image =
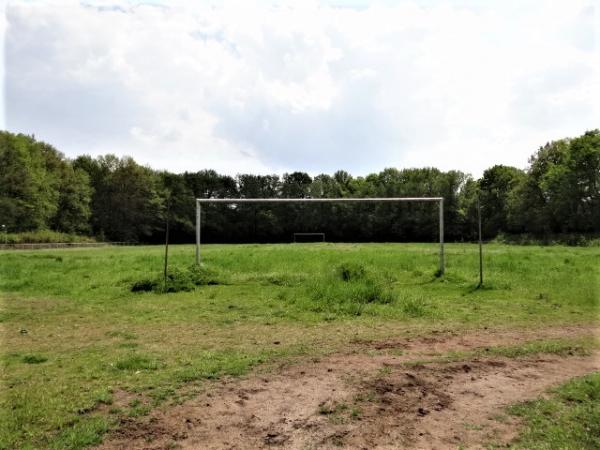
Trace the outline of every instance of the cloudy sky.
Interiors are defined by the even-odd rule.
[[[388,167],[435,167],[464,170],[476,176],[496,162],[525,168],[529,155],[545,142],[600,127],[599,10],[591,0],[390,1],[342,0],[318,1],[210,1],[201,2],[67,1],[53,2],[20,0],[4,4],[4,59],[3,128],[50,142],[67,155],[117,153],[157,168],[178,171],[212,168],[225,173],[251,172],[264,173],[304,170],[314,174],[344,169],[359,176]]]

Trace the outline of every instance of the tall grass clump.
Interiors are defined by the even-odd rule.
[[[327,271],[309,287],[309,297],[312,302],[310,309],[319,312],[333,312],[345,315],[361,315],[366,306],[372,304],[389,304],[395,302],[395,296],[389,285],[384,279],[368,271],[363,265],[353,262],[345,262],[336,266],[333,270]]]
[[[161,293],[165,293],[186,292],[194,290],[197,286],[223,284],[223,283],[217,272],[202,266],[194,265],[183,269],[175,267],[170,269],[165,280],[164,275],[157,275],[153,277],[141,279],[133,283],[129,289],[133,292],[147,292],[151,291]]]
[[[342,281],[346,281],[347,282],[352,281],[356,281],[365,279],[366,275],[366,271],[363,265],[359,264],[355,262],[345,262],[336,267],[336,273]]]
[[[421,297],[406,297],[400,300],[400,307],[403,313],[407,316],[413,318],[418,318],[426,316],[429,312],[425,300]]]

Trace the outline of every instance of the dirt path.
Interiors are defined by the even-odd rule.
[[[510,441],[518,432],[518,422],[503,413],[504,406],[541,395],[546,389],[573,377],[600,370],[600,355],[559,357],[555,355],[533,356],[515,359],[496,357],[473,358],[456,363],[406,364],[428,355],[456,350],[470,350],[501,345],[512,345],[536,339],[586,336],[595,333],[594,327],[564,327],[525,332],[480,332],[461,335],[440,333],[424,338],[409,338],[359,344],[347,353],[280,368],[272,373],[215,383],[207,392],[182,405],[154,413],[150,418],[126,422],[99,448],[106,449],[250,449],[267,448],[306,449],[396,449],[400,448],[439,449],[464,447],[475,448],[490,442],[502,444]]]

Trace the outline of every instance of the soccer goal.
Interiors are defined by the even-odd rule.
[[[201,217],[202,213],[201,208],[201,204],[218,203],[234,204],[249,203],[344,203],[407,202],[429,202],[438,203],[439,207],[439,273],[444,275],[445,269],[444,244],[444,201],[443,197],[403,197],[389,198],[384,198],[240,198],[236,199],[232,198],[196,198],[196,263],[200,265],[201,259]]]
[[[303,238],[309,238],[311,237],[318,238],[319,241],[324,242],[325,242],[325,233],[319,232],[294,232],[293,235],[293,242],[296,243],[300,240],[301,242]]]

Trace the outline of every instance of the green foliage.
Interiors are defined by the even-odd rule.
[[[0,215],[4,224],[12,231],[28,231],[47,227],[50,219],[57,213],[60,181],[60,154],[47,144],[37,142],[31,137],[20,134],[16,135],[8,132],[0,132],[0,190]]]
[[[344,171],[312,177],[303,172],[286,173],[282,176],[241,174],[234,178],[209,170],[179,174],[156,171],[138,164],[131,158],[106,155],[95,158],[85,155],[70,161],[52,147],[29,136],[4,132],[0,135],[0,217],[11,232],[51,230],[69,233],[92,234],[102,240],[157,243],[164,240],[166,211],[168,202],[172,242],[189,242],[194,239],[195,216],[194,198],[274,198],[407,197],[443,196],[444,200],[445,235],[447,240],[474,240],[477,235],[477,198],[481,200],[484,237],[489,240],[501,233],[534,235],[537,239],[553,234],[572,234],[599,235],[600,227],[600,131],[594,130],[572,139],[564,139],[546,144],[533,155],[527,171],[500,165],[487,169],[480,180],[475,181],[468,174],[453,170],[444,172],[434,168],[387,169],[361,177],[355,177]],[[438,218],[436,205],[422,203],[390,204],[325,204],[203,205],[204,224],[203,237],[207,242],[289,242],[292,233],[300,231],[324,232],[330,241],[430,241],[437,239]]]
[[[88,156],[83,156],[76,159],[74,165],[77,169],[86,173],[89,178],[93,189],[92,204],[92,227],[96,235],[104,236],[110,240],[116,241],[135,242],[148,239],[161,228],[160,224],[163,212],[164,197],[159,194],[160,187],[158,175],[150,169],[139,165],[130,157],[119,158],[113,155],[105,155],[94,160]]]
[[[47,230],[41,230],[39,231],[34,231],[18,233],[7,233],[5,236],[0,233],[0,244],[5,242],[9,244],[34,243],[92,243],[97,241],[92,237],[75,234],[65,233]]]
[[[560,245],[588,247],[600,246],[600,235],[580,233],[571,233],[549,234],[539,236],[532,234],[507,234],[501,233],[493,240],[498,243],[524,245]]]
[[[485,238],[490,238],[495,237],[498,233],[508,231],[508,226],[507,219],[509,212],[509,196],[516,186],[526,178],[525,172],[519,169],[512,167],[500,165],[496,165],[489,169],[485,170],[482,177],[479,181],[480,199],[482,206],[482,233]]]
[[[573,380],[554,390],[551,398],[527,402],[510,408],[510,413],[522,418],[526,425],[526,429],[515,442],[515,448],[559,450],[564,449],[600,449],[600,372],[585,377]]]
[[[554,233],[598,233],[600,220],[600,145],[600,130],[594,130],[574,139],[565,139],[549,143],[539,149],[531,159],[527,177],[515,188],[509,200],[510,209],[508,213],[508,220],[511,225],[511,231],[532,233],[536,235]]]
[[[72,165],[66,163],[61,179],[61,187],[58,200],[58,212],[51,222],[52,229],[67,233],[79,233],[77,234],[89,233],[90,229],[89,223],[92,212],[90,206],[92,194],[89,177],[85,171],[78,169],[73,169]]]

